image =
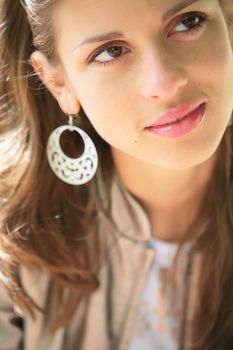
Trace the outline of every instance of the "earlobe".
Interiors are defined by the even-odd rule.
[[[57,101],[63,111],[67,114],[74,115],[78,113],[80,109],[80,105],[77,99],[70,90],[67,83],[64,72],[61,66],[58,63],[56,66],[51,64],[47,59],[45,55],[39,51],[34,51],[31,56],[31,64],[34,70],[40,79],[44,84]]]
[[[77,99],[70,93],[65,89],[62,89],[58,98],[57,99],[58,102],[60,107],[63,111],[66,114],[71,115],[77,115],[80,109],[80,105]]]

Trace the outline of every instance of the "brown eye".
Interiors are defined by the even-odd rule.
[[[113,47],[109,47],[107,50],[108,54],[112,56],[113,57],[119,57],[117,56],[121,55],[122,51],[122,48],[119,46],[111,46]]]
[[[129,51],[128,49],[123,47],[119,45],[113,45],[103,48],[96,53],[95,53],[93,57],[91,58],[90,63],[93,63],[101,65],[111,64],[115,63],[115,61],[119,60],[123,55]]]
[[[200,24],[200,17],[196,15],[192,15],[194,16],[191,16],[187,18],[185,18],[182,22],[186,27],[190,29]]]
[[[203,13],[197,12],[192,12],[187,15],[187,14],[181,18],[181,19],[175,27],[176,28],[178,28],[178,31],[177,29],[172,32],[178,33],[181,32],[191,33],[200,29],[205,21],[207,20],[208,16]]]

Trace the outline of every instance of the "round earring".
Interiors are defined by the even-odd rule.
[[[50,134],[47,145],[47,156],[49,164],[54,173],[64,182],[73,185],[81,185],[86,183],[90,181],[94,176],[96,172],[98,165],[98,156],[95,145],[91,139],[88,134],[78,127],[73,124],[73,116],[69,116],[69,121],[68,125],[64,125],[57,128]],[[84,152],[80,157],[76,158],[72,158],[66,155],[63,151],[61,147],[60,141],[62,133],[67,130],[73,132],[77,132],[82,138],[84,145]]]

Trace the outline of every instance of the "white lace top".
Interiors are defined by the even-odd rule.
[[[171,289],[165,287],[165,280],[168,275],[168,270],[172,262],[178,247],[177,243],[170,243],[154,239],[147,242],[155,250],[155,256],[142,294],[139,307],[132,332],[130,341],[128,345],[128,350],[176,350],[178,347],[177,340],[179,336],[180,323],[182,311],[184,287],[184,279],[185,263],[187,259],[183,259],[187,254],[189,245],[187,243],[183,248],[178,262],[178,266],[175,276],[175,284],[172,292],[174,292],[174,299],[171,294]]]

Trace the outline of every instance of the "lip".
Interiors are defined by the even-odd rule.
[[[198,102],[186,103],[179,106],[175,108],[173,108],[162,114],[158,116],[152,124],[146,126],[146,128],[148,128],[165,125],[166,124],[170,124],[179,121],[199,107],[199,106],[205,102],[206,101],[200,101]]]
[[[193,130],[197,128],[202,122],[204,118],[206,110],[207,105],[204,101],[204,103],[202,103],[195,109],[186,115],[178,119],[174,119],[173,117],[173,122],[168,123],[164,124],[157,124],[146,128],[146,130],[153,134],[154,134],[165,137],[172,138],[177,138],[185,135],[189,133]]]

